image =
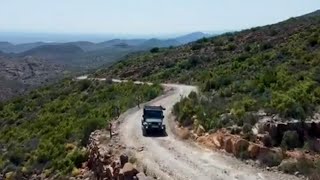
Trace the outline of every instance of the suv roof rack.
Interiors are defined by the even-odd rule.
[[[161,111],[165,109],[166,108],[164,108],[161,106],[144,106],[144,109],[147,110],[161,110]]]

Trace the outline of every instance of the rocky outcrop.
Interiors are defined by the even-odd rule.
[[[241,157],[248,154],[250,158],[254,159],[267,155],[277,155],[278,157],[282,157],[282,152],[275,149],[271,149],[264,146],[256,143],[250,142],[242,138],[238,135],[233,135],[224,129],[222,129],[214,133],[199,137],[197,140],[199,143],[205,145],[205,146],[210,148],[221,149],[237,157]]]
[[[105,139],[106,134],[99,130],[92,133],[89,140],[88,150],[89,152],[89,158],[87,164],[88,168],[93,172],[96,179],[119,180],[131,180],[136,179],[141,180],[139,179],[148,180],[154,178],[149,177],[138,171],[135,165],[129,162],[129,157],[127,154],[123,154],[122,150],[117,146],[112,145],[113,142]]]
[[[264,132],[268,132],[277,145],[281,143],[284,132],[289,131],[295,131],[298,133],[300,142],[304,141],[305,137],[316,138],[320,138],[320,122],[319,120],[315,121],[309,121],[303,122],[296,120],[291,120],[293,121],[285,122],[279,122],[269,121],[265,122],[259,127],[263,128],[258,131]]]

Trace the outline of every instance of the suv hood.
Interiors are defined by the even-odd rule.
[[[162,119],[158,118],[146,118],[145,121],[148,122],[162,122]]]

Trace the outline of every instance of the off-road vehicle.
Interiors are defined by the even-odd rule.
[[[166,127],[164,123],[163,122],[164,117],[163,112],[166,109],[161,106],[146,106],[143,108],[142,125],[142,132],[144,137],[150,133],[154,133],[159,132],[163,134],[167,133],[166,132]]]

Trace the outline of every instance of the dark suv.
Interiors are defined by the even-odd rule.
[[[149,133],[158,132],[165,134],[166,130],[165,131],[166,127],[165,124],[163,122],[164,117],[163,112],[166,109],[161,106],[145,106],[143,110],[142,129],[142,131],[144,136],[148,135]]]

